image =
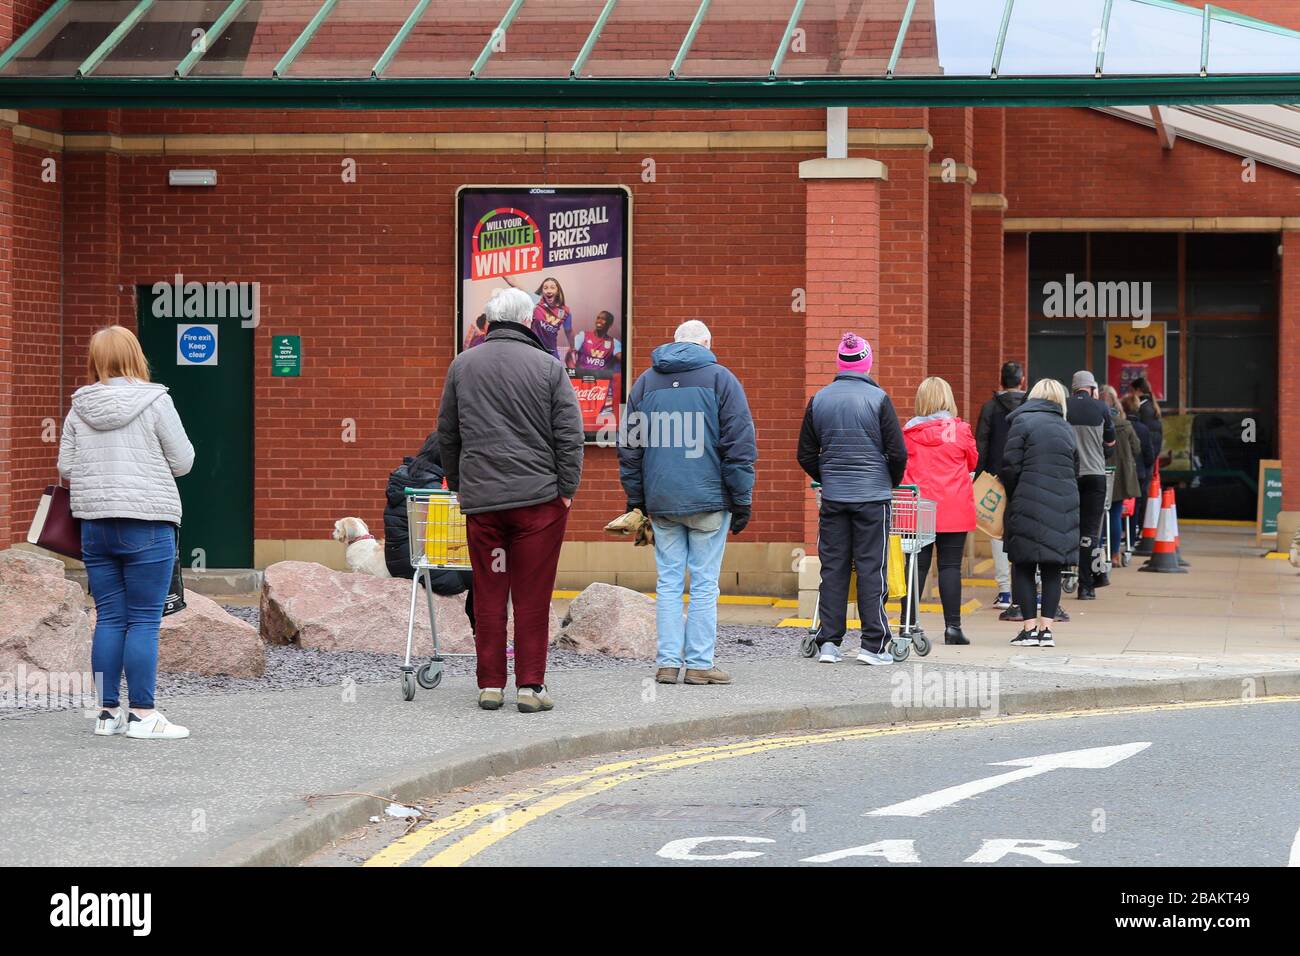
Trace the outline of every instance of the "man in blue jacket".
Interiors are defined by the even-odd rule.
[[[621,482],[628,498],[627,510],[640,509],[652,519],[657,570],[657,682],[677,683],[684,664],[686,685],[729,684],[732,678],[714,665],[717,619],[718,579],[728,531],[738,535],[749,522],[757,452],[753,421],[743,388],[733,373],[719,364],[711,349],[711,335],[704,323],[693,319],[678,326],[673,341],[652,352],[653,365],[634,383],[620,430],[619,457]],[[690,603],[684,616],[682,605],[685,573],[690,570]]]
[[[866,340],[851,332],[844,335],[837,352],[837,376],[809,400],[799,438],[797,460],[807,474],[822,485],[818,549],[821,566],[819,602],[820,631],[816,634],[822,663],[841,662],[840,646],[845,635],[849,583],[855,565],[858,577],[857,601],[861,628],[860,662],[872,665],[891,664],[889,623],[885,610],[888,537],[893,489],[902,479],[907,463],[907,453],[901,426],[889,396],[871,379],[872,351]]]

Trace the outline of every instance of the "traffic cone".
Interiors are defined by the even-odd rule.
[[[1158,475],[1153,475],[1150,483],[1143,516],[1143,523],[1141,538],[1133,552],[1137,556],[1148,556],[1154,553],[1154,546],[1158,533],[1159,522],[1161,515],[1161,489]]]
[[[1164,491],[1163,503],[1160,511],[1158,532],[1151,557],[1139,570],[1144,572],[1187,573],[1179,564],[1174,535],[1176,530],[1173,508],[1173,489]]]
[[[1169,489],[1169,493],[1172,502],[1171,513],[1171,517],[1172,531],[1175,543],[1175,553],[1180,566],[1184,568],[1190,567],[1190,563],[1184,559],[1181,553],[1181,541],[1176,512],[1176,495],[1173,489]]]

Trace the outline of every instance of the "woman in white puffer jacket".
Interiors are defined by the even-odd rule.
[[[123,326],[112,326],[95,333],[90,342],[88,367],[95,382],[76,391],[63,430],[57,467],[70,482],[71,512],[82,521],[82,551],[97,616],[92,648],[92,669],[100,682],[100,710],[94,734],[106,737],[121,733],[136,739],[178,739],[188,736],[188,730],[167,720],[154,706],[160,624],[176,557],[182,506],[174,478],[189,473],[195,453],[165,386],[150,383],[147,363],[136,336]],[[129,713],[120,707],[119,692],[123,671],[129,688]]]

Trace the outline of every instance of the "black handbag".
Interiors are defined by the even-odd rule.
[[[182,575],[179,541],[179,527],[175,531],[176,539],[176,554],[171,581],[167,597],[164,604],[163,617],[182,611],[186,606],[184,595],[184,587]]]

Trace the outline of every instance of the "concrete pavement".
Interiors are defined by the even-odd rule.
[[[170,714],[195,734],[178,744],[95,738],[80,713],[32,713],[0,720],[0,854],[9,864],[291,863],[352,830],[382,806],[373,796],[312,796],[365,793],[411,801],[526,767],[668,743],[724,736],[976,716],[991,710],[983,701],[913,693],[934,675],[942,688],[996,684],[995,713],[1019,713],[1177,700],[1289,694],[1300,691],[1296,628],[1300,579],[1285,563],[1249,557],[1232,538],[1206,537],[1187,543],[1192,575],[1156,575],[1122,570],[1097,603],[1068,602],[1076,621],[1057,630],[1058,648],[1036,652],[1006,645],[1015,627],[982,610],[968,622],[971,648],[936,647],[925,663],[871,669],[851,662],[829,668],[794,656],[800,633],[791,629],[791,656],[736,665],[731,687],[655,686],[649,665],[556,672],[550,681],[558,709],[542,715],[478,711],[470,678],[449,676],[441,687],[404,703],[395,682],[177,698]]]

